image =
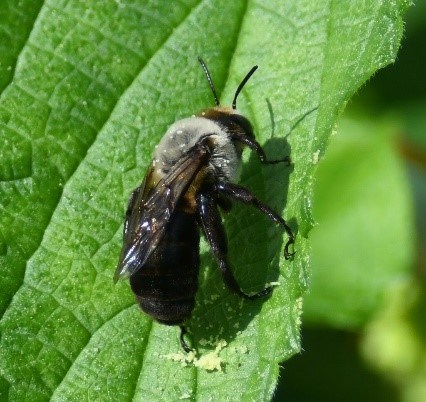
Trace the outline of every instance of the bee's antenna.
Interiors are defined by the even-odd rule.
[[[212,79],[209,71],[205,63],[201,57],[199,56],[198,55],[198,60],[206,76],[211,89],[213,94],[216,106],[220,106],[218,105],[220,104],[218,98]]]
[[[247,74],[240,84],[239,85],[236,91],[232,104],[232,107],[235,111],[236,107],[236,101],[239,94],[244,86],[257,69],[259,67],[256,65],[252,67],[252,68]]]

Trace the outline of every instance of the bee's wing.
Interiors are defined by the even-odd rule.
[[[131,275],[141,269],[163,236],[166,225],[173,213],[180,198],[186,191],[200,170],[206,164],[209,152],[207,147],[200,144],[193,147],[175,163],[170,172],[159,181],[154,187],[150,189],[152,169],[148,173],[141,187],[136,190],[130,201],[125,223],[124,243],[119,262],[114,277],[114,281]]]

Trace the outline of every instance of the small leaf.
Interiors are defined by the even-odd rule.
[[[302,297],[308,282],[310,258],[309,234],[315,157],[324,153],[332,127],[348,99],[371,74],[394,59],[402,33],[401,14],[407,5],[403,0],[351,2],[274,1],[263,3],[254,1],[108,2],[50,1],[43,3],[28,39],[19,55],[13,78],[0,97],[1,215],[1,307],[3,312],[0,365],[8,400],[144,400],[209,399],[213,393],[216,400],[266,400],[273,394],[278,374],[278,363],[300,350],[299,332]],[[215,266],[204,247],[197,306],[189,324],[194,340],[203,352],[211,350],[220,338],[229,344],[221,351],[222,371],[208,372],[170,360],[166,356],[180,351],[176,328],[163,327],[137,311],[127,282],[113,286],[112,277],[120,248],[123,214],[130,191],[140,183],[154,147],[170,123],[212,105],[212,97],[195,57],[202,54],[212,73],[223,104],[229,104],[238,83],[254,63],[261,67],[244,89],[237,106],[253,122],[257,138],[272,159],[290,154],[295,165],[290,169],[280,165],[262,167],[253,155],[245,162],[241,182],[283,215],[298,234],[294,262],[280,258],[286,236],[249,209],[235,207],[227,219],[232,265],[242,287],[248,291],[259,289],[267,282],[279,282],[270,301],[247,303],[226,291]]]

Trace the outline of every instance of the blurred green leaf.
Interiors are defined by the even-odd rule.
[[[367,120],[354,120],[342,119],[336,136],[332,140],[327,155],[320,164],[317,175],[314,212],[319,224],[312,234],[313,256],[313,272],[310,292],[306,295],[304,312],[306,321],[312,323],[326,323],[339,328],[357,327],[365,323],[382,304],[384,294],[392,284],[408,280],[413,264],[415,241],[412,202],[405,172],[397,154],[393,135],[395,130],[393,122],[372,123]]]
[[[426,306],[426,300],[425,283],[420,281],[412,281],[401,286],[395,286],[389,289],[385,296],[385,303],[381,310],[365,329],[361,344],[363,356],[368,363],[386,378],[394,383],[400,389],[401,401],[406,402],[423,402],[426,398],[426,326],[424,318],[424,313]]]
[[[218,400],[266,400],[272,395],[278,375],[278,363],[300,349],[299,331],[302,295],[306,286],[310,262],[308,236],[311,226],[312,185],[317,156],[323,155],[331,129],[348,99],[370,75],[394,59],[402,33],[401,14],[407,5],[406,1],[327,2],[295,1],[258,3],[188,0],[184,2],[82,2],[75,0],[44,2],[27,42],[18,56],[14,76],[0,96],[1,215],[0,227],[2,334],[0,349],[1,388],[9,400],[144,400],[207,399],[213,395]],[[248,211],[233,211],[227,222],[232,260],[237,276],[245,290],[258,289],[268,280],[282,283],[266,303],[244,303],[224,289],[216,267],[206,255],[203,259],[197,309],[189,325],[196,342],[204,352],[221,337],[229,343],[221,353],[224,370],[211,373],[167,359],[165,355],[179,351],[176,329],[157,325],[137,310],[127,283],[114,286],[111,280],[120,246],[122,217],[128,194],[141,180],[153,148],[170,123],[212,104],[211,94],[195,58],[199,53],[207,61],[224,104],[228,104],[238,83],[253,63],[262,66],[239,99],[239,108],[252,120],[257,137],[272,158],[290,153],[295,164],[292,171],[281,166],[261,167],[253,156],[244,167],[243,182],[276,209],[282,212],[299,234],[293,263],[278,258],[285,239],[265,221]]]
[[[382,377],[372,368],[365,365],[365,361],[359,354],[358,335],[353,333],[322,328],[306,328],[302,331],[303,341],[303,352],[284,364],[281,372],[285,379],[279,383],[273,402],[301,402],[322,401],[327,402],[337,400],[348,402],[399,402],[398,388],[390,381]]]
[[[414,158],[414,162],[418,162],[415,160],[421,158],[420,162],[424,167],[426,164],[426,116],[425,112],[426,108],[426,95],[424,99],[420,101],[406,104],[405,107],[401,108],[398,112],[404,120],[404,133],[407,141],[420,157]],[[410,159],[410,155],[408,155],[408,159]]]

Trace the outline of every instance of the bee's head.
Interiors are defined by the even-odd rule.
[[[200,113],[200,115],[218,122],[225,126],[230,131],[236,134],[245,135],[251,138],[254,138],[254,134],[252,126],[249,120],[238,112],[236,109],[236,102],[239,94],[244,86],[256,70],[257,70],[258,66],[253,66],[239,85],[236,90],[232,104],[232,108],[220,106],[220,103],[210,74],[204,61],[199,56],[198,59],[205,74],[213,94],[216,106],[208,109]]]
[[[227,132],[234,135],[239,136],[247,136],[254,139],[254,133],[253,128],[249,120],[238,112],[230,107],[225,107],[217,106],[212,108],[206,109],[199,113],[197,116],[203,117],[214,121],[218,123]]]

